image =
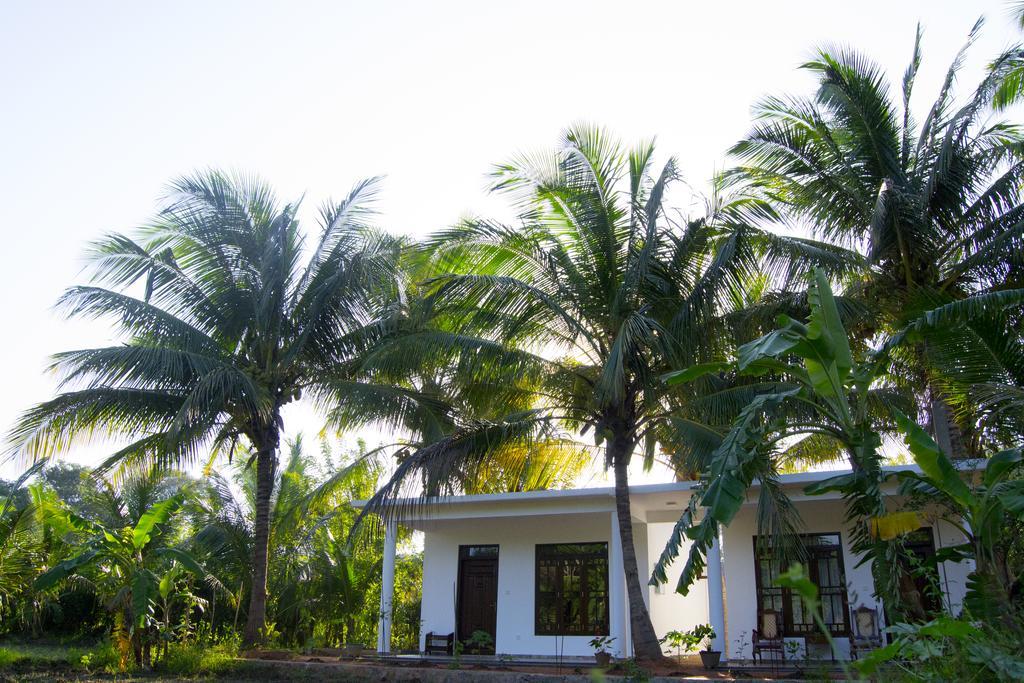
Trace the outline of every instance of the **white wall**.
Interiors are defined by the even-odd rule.
[[[593,513],[585,515],[554,515],[468,520],[446,520],[435,524],[425,532],[421,643],[427,632],[452,633],[455,629],[455,597],[459,545],[494,544],[499,545],[497,623],[495,649],[497,654],[556,656],[556,647],[566,656],[587,656],[593,653],[588,643],[592,636],[534,636],[535,602],[535,545],[565,542],[609,542],[611,526],[610,513]]]
[[[585,514],[525,516],[521,517],[448,520],[434,522],[425,532],[422,611],[421,649],[426,632],[450,633],[455,630],[455,600],[459,545],[498,544],[499,551],[496,653],[555,656],[557,647],[565,656],[589,656],[593,652],[588,643],[590,636],[534,636],[535,572],[535,548],[537,544],[564,542],[610,542],[611,512],[594,512]],[[687,545],[678,561],[669,570],[669,581],[662,594],[644,588],[655,629],[659,636],[671,630],[686,630],[708,621],[706,581],[700,579],[686,597],[674,592],[688,549]],[[634,531],[641,581],[644,585],[671,532],[672,524],[644,524],[634,520]],[[623,579],[613,573],[608,581]]]
[[[704,578],[697,581],[686,596],[676,593],[675,589],[689,551],[690,543],[688,540],[677,559],[667,570],[668,582],[661,587],[662,594],[651,589],[650,609],[653,625],[659,637],[672,630],[687,631],[697,625],[708,622],[707,582]],[[646,526],[649,551],[649,566],[653,567],[669,539],[674,523],[651,523]],[[646,579],[651,578],[649,569],[646,574]]]
[[[945,607],[952,615],[956,616],[960,614],[967,588],[967,577],[973,569],[973,565],[966,562],[944,562],[939,564],[939,576]],[[940,521],[932,524],[935,547],[939,548],[959,545],[966,542],[966,538],[960,530],[945,521]]]

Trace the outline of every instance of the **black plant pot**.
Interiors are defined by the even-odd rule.
[[[713,669],[717,668],[720,662],[721,652],[717,651],[705,650],[707,651],[700,651],[699,654],[705,669]]]
[[[611,653],[607,652],[596,652],[594,656],[596,661],[598,665],[602,667],[606,667],[610,664],[611,658]]]

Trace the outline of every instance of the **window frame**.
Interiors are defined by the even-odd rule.
[[[535,544],[534,582],[535,586],[534,636],[583,636],[608,635],[610,622],[609,611],[609,580],[610,568],[609,543],[604,541]],[[604,602],[601,622],[594,627],[589,622],[590,588],[589,575],[580,575],[580,610],[584,617],[584,625],[578,630],[567,628],[561,618],[564,613],[564,590],[544,591],[554,596],[556,621],[554,628],[548,629],[542,627],[541,616],[541,563],[545,560],[580,560],[586,574],[592,571],[593,564],[584,561],[598,558],[603,560],[602,582]],[[601,546],[604,553],[556,553],[549,555],[544,555],[544,549],[556,548],[560,546]]]
[[[923,586],[917,585],[919,577],[924,584],[921,597],[926,614],[934,617],[944,613],[947,596],[942,586],[942,578],[936,558],[938,550],[934,528],[930,526],[921,526],[904,537],[904,550],[919,563],[918,569],[924,568],[929,575],[920,577],[914,572],[914,567],[906,565],[906,558],[901,558],[901,564],[915,582],[915,586],[920,590]]]
[[[759,553],[758,536],[754,535],[753,539],[757,628],[760,628],[761,616],[764,611],[764,589],[779,591],[782,607],[779,611],[781,619],[780,632],[783,637],[819,637],[819,631],[813,622],[802,621],[798,624],[794,624],[793,599],[800,599],[791,589],[772,586],[763,586],[761,565],[764,555]],[[840,590],[843,628],[830,628],[830,635],[838,637],[848,636],[851,632],[848,588],[846,582],[845,559],[845,550],[841,532],[829,531],[825,532],[805,533],[797,535],[802,540],[817,537],[834,536],[837,540],[837,544],[828,546],[828,553],[834,552],[842,585],[830,585],[825,588]],[[807,567],[808,577],[821,592],[821,587],[815,555],[822,556],[826,554],[822,549],[827,546],[803,544],[809,560]]]

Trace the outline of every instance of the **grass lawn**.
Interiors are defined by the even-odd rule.
[[[270,680],[297,681],[353,681],[351,675],[341,670],[329,671],[277,666],[273,663],[237,659],[234,653],[221,646],[173,646],[166,661],[159,663],[155,671],[116,672],[116,655],[107,641],[70,641],[46,640],[40,641],[8,638],[0,640],[0,683],[53,681],[59,683],[101,681],[117,681],[121,683],[217,680],[224,683],[253,683]]]

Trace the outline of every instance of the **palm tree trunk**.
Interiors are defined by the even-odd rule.
[[[244,580],[239,584],[240,585],[236,600],[236,607],[234,615],[234,619],[232,627],[232,631],[237,632],[237,625],[240,609],[241,603],[243,598]]]
[[[930,387],[931,399],[929,405],[929,412],[933,435],[938,445],[949,458],[956,460],[966,459],[971,457],[963,431],[954,418],[952,409],[938,390]]]
[[[662,658],[661,648],[646,604],[643,598],[634,543],[628,481],[628,465],[632,449],[627,438],[618,436],[613,438],[609,446],[615,477],[615,499],[628,601],[630,616],[631,637],[636,658],[644,660],[656,660]]]
[[[279,435],[278,429],[275,425],[267,428],[262,443],[257,444],[256,466],[257,470],[255,509],[254,542],[252,561],[252,580],[249,608],[243,638],[243,645],[249,648],[263,641],[266,612],[268,560],[270,525],[270,509],[274,483]]]

